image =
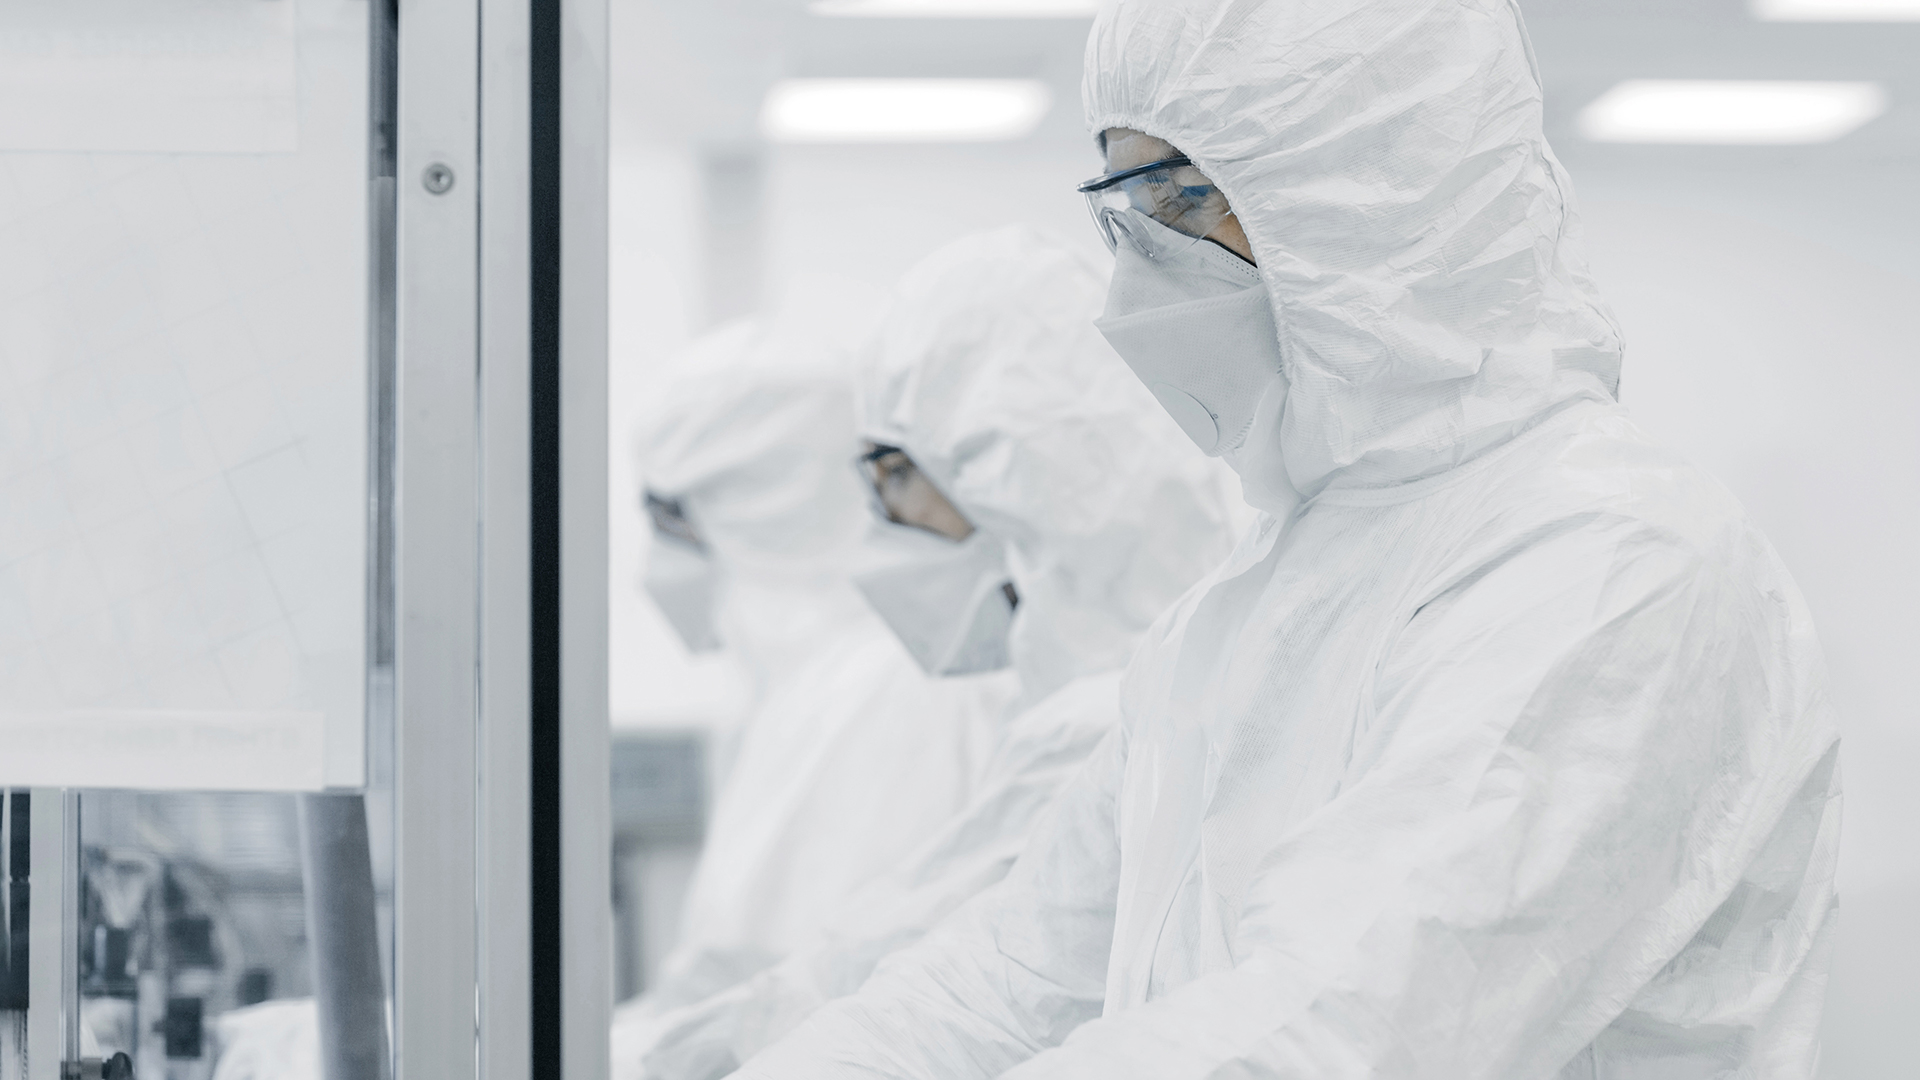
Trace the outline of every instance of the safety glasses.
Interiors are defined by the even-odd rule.
[[[702,552],[706,552],[707,544],[689,519],[682,504],[679,500],[661,496],[651,491],[645,491],[644,504],[656,534],[677,541]]]
[[[1233,212],[1223,194],[1184,156],[1176,156],[1103,175],[1080,184],[1076,189],[1085,197],[1097,227],[1110,252],[1125,244],[1150,258],[1156,252],[1135,215],[1147,217],[1194,242],[1206,236]]]
[[[890,522],[921,529],[952,541],[964,540],[974,532],[974,527],[925,475],[905,452],[897,447],[871,443],[869,450],[855,459],[855,463],[871,487],[877,502],[877,510]]]

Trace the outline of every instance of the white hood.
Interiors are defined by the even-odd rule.
[[[756,682],[753,707],[735,732],[718,733],[710,745],[723,779],[709,810],[701,858],[688,889],[678,941],[628,1020],[698,999],[740,981],[809,939],[863,887],[928,842],[967,802],[1015,687],[1004,673],[970,680],[926,677],[849,581],[862,561],[870,511],[854,462],[859,447],[847,364],[861,313],[835,313],[825,304],[806,316],[775,317],[712,334],[675,359],[676,379],[657,396],[642,438],[645,483],[663,497],[677,500],[708,548],[718,576],[718,635]]]
[[[1091,325],[1102,309],[1107,279],[1093,263],[1024,228],[1006,228],[960,240],[929,257],[903,278],[863,385],[862,429],[875,441],[903,448],[974,525],[1007,543],[1012,574],[1021,599],[1010,642],[1025,701],[1036,701],[1076,677],[1124,666],[1149,622],[1226,554],[1232,540],[1218,466],[1201,456]]]
[[[1519,12],[1509,0],[1117,0],[1096,21],[1086,51],[1084,95],[1089,129],[1132,128],[1172,143],[1225,192],[1252,245],[1271,296],[1291,393],[1281,432],[1287,470],[1303,494],[1331,486],[1384,486],[1436,474],[1505,442],[1569,401],[1616,396],[1621,352],[1620,333],[1590,280],[1569,180],[1541,133],[1541,88]]]
[[[639,427],[641,470],[647,490],[680,502],[721,568],[718,616],[723,643],[738,654],[761,685],[815,651],[820,635],[873,620],[847,576],[855,567],[869,514],[852,460],[857,452],[852,394],[846,371],[851,346],[823,329],[776,319],[768,324],[740,323],[707,336],[675,359],[676,374]]]

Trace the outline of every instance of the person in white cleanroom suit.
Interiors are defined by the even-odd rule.
[[[1005,881],[743,1069],[741,1078],[1510,1078],[1803,1077],[1816,1073],[1822,992],[1836,917],[1837,735],[1809,613],[1774,551],[1720,485],[1640,432],[1616,401],[1622,342],[1586,270],[1568,179],[1541,136],[1541,87],[1517,11],[1508,0],[1119,0],[1095,16],[1084,72],[1089,127],[1106,138],[1108,178],[1180,154],[1191,161],[1088,187],[1116,244],[1115,279],[1102,329],[1200,444],[1230,461],[1273,515],[1151,629],[1126,678],[1122,722],[1063,794]]]
[[[941,916],[1001,880],[1042,811],[1119,717],[1119,673],[1153,617],[1229,552],[1231,529],[1221,470],[1194,450],[1092,328],[1106,289],[1103,268],[1024,229],[1005,229],[961,240],[928,258],[903,279],[863,384],[863,429],[871,444],[898,450],[875,460],[886,508],[907,524],[876,520],[875,548],[903,549],[888,558],[918,560],[920,585],[888,561],[860,579],[869,597],[910,635],[945,641],[986,622],[966,605],[945,605],[943,597],[997,598],[1004,579],[1019,597],[1003,647],[1021,681],[1021,698],[973,802],[941,835],[868,890],[812,945],[748,983],[669,1018],[644,1049],[630,1045],[615,1053],[615,1077],[693,1080],[727,1075],[750,1053],[791,1028],[822,1003],[856,990],[883,956],[914,941]],[[903,598],[947,614],[940,623],[904,618]],[[979,544],[999,553],[998,571],[968,555]],[[974,531],[957,543],[930,530]]]
[[[1014,690],[1010,675],[940,680],[925,675],[852,585],[869,516],[866,493],[852,463],[859,447],[845,347],[805,319],[776,319],[768,324],[745,323],[715,333],[674,360],[678,374],[642,423],[641,470],[655,530],[645,586],[691,647],[727,647],[756,682],[754,701],[727,754],[704,845],[685,903],[681,940],[626,1020],[706,997],[772,964],[817,932],[853,893],[927,840],[965,805],[999,730],[999,715]]]

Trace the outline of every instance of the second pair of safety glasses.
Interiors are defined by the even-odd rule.
[[[688,516],[680,500],[660,495],[648,489],[644,494],[644,505],[656,535],[674,540],[703,553],[707,550],[706,542]]]
[[[891,522],[921,529],[948,540],[961,541],[972,535],[974,528],[901,448],[874,443],[854,461],[872,490],[878,512]]]
[[[1151,258],[1156,252],[1134,214],[1148,218],[1197,243],[1233,212],[1222,192],[1184,156],[1177,156],[1102,175],[1079,185],[1077,189],[1086,198],[1095,223],[1110,252],[1125,244]]]

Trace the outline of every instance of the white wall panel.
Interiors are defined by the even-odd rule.
[[[1865,1078],[1901,1076],[1920,1052],[1920,1035],[1904,1019],[1920,1013],[1920,941],[1911,915],[1920,902],[1920,852],[1912,843],[1912,823],[1920,818],[1920,789],[1911,778],[1920,747],[1909,671],[1920,648],[1920,562],[1920,460],[1913,417],[1920,414],[1920,350],[1909,324],[1920,307],[1920,279],[1855,258],[1828,241],[1779,227],[1792,208],[1766,217],[1734,215],[1659,197],[1645,185],[1594,184],[1605,196],[1588,200],[1586,213],[1596,273],[1623,326],[1628,346],[1621,395],[1638,423],[1688,454],[1727,484],[1773,541],[1808,600],[1829,662],[1831,691],[1842,722],[1845,823],[1842,835],[1840,940],[1829,995],[1827,1053],[1836,1075]]]

